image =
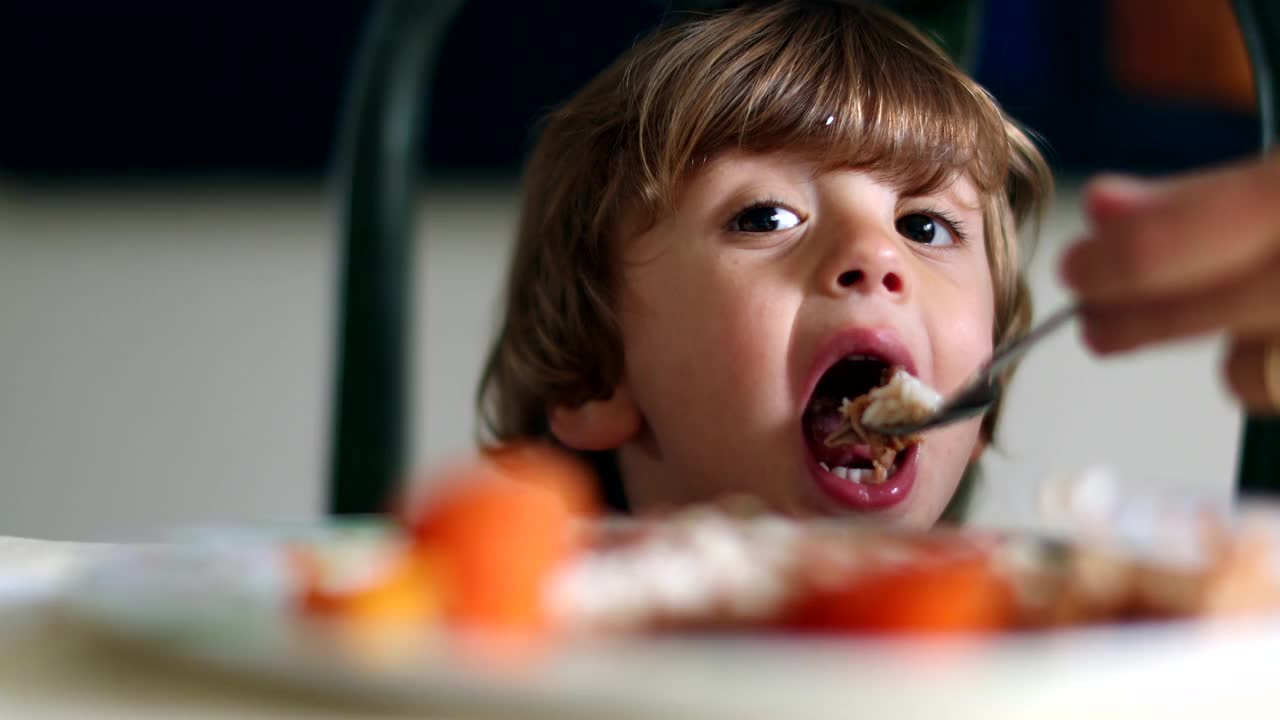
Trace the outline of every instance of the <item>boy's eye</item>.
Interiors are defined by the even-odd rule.
[[[935,246],[947,246],[955,243],[955,238],[946,224],[929,215],[921,213],[912,213],[903,216],[896,221],[896,228],[902,236],[914,242]]]
[[[800,218],[794,213],[781,207],[773,206],[757,206],[748,209],[739,214],[732,222],[732,229],[741,232],[758,233],[771,232],[793,228],[800,223]]]

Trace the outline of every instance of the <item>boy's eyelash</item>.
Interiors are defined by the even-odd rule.
[[[804,215],[793,209],[788,203],[775,199],[766,198],[751,202],[742,206],[731,214],[727,222],[727,226],[732,230],[735,222],[740,216],[747,212],[762,208],[781,208],[793,213],[799,218],[804,219]]]
[[[937,208],[923,208],[906,214],[917,213],[925,214],[934,217],[948,225],[958,242],[964,243],[969,241],[969,232],[965,222],[953,214],[945,210]],[[803,220],[804,216],[790,207],[788,203],[774,198],[764,198],[745,204],[732,213],[726,224],[731,231],[737,219],[745,213],[756,209],[773,207],[785,209],[794,213]]]
[[[965,222],[961,220],[953,214],[945,210],[933,208],[934,209],[922,209],[912,211],[906,214],[912,214],[916,213],[928,215],[936,218],[947,224],[952,231],[957,241],[961,243],[966,243],[969,239],[969,233]]]

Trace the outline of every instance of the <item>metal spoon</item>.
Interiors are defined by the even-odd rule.
[[[950,397],[930,416],[922,420],[909,424],[882,427],[874,426],[863,426],[868,431],[893,436],[912,435],[984,413],[999,397],[1003,389],[1000,373],[1010,364],[1077,314],[1080,308],[1079,304],[1071,304],[1054,312],[1038,325],[995,352],[992,356],[965,385]]]

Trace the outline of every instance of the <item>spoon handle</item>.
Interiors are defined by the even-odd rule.
[[[1080,304],[1072,303],[1056,311],[1025,334],[1017,338],[996,352],[988,363],[985,372],[988,378],[992,379],[1007,366],[1022,355],[1033,346],[1059,328],[1063,324],[1077,315],[1080,309]]]

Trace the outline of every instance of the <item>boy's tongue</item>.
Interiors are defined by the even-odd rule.
[[[868,445],[845,445],[837,447],[829,447],[824,441],[842,425],[843,417],[840,411],[840,401],[833,398],[817,398],[805,413],[802,420],[807,442],[816,459],[830,467],[844,466],[849,467],[870,466],[871,454]]]

